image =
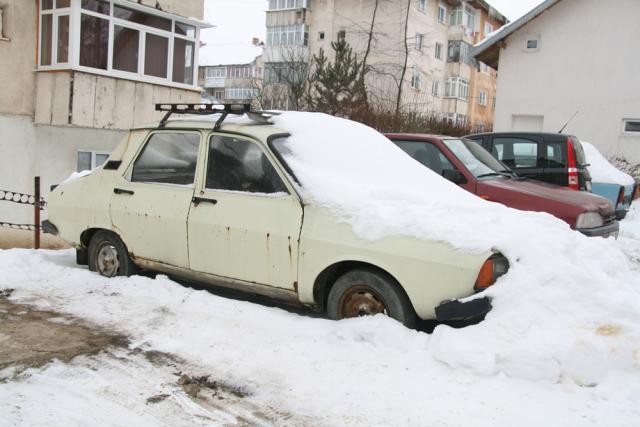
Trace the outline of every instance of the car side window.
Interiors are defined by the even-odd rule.
[[[142,182],[183,185],[193,185],[195,176],[200,135],[195,133],[160,132],[151,135],[142,151],[134,163],[131,174],[131,182]]]
[[[546,162],[546,168],[565,168],[566,164],[566,143],[562,142],[556,143],[547,143]]]
[[[288,191],[269,159],[257,144],[248,140],[231,136],[212,135],[209,142],[209,152],[206,179],[206,189],[226,190],[253,193],[265,193],[270,194]]]
[[[538,143],[532,140],[514,137],[493,137],[492,155],[511,168],[535,168],[538,164]]]
[[[438,147],[431,143],[419,141],[394,141],[400,148],[416,160],[439,175],[442,175],[444,170],[456,170],[455,166],[453,166],[440,150]]]

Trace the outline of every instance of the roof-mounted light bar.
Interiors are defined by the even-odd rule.
[[[229,114],[238,115],[242,115],[246,114],[250,119],[263,124],[271,124],[268,119],[274,115],[280,114],[276,112],[260,111],[251,111],[251,104],[200,104],[182,103],[178,104],[168,103],[155,104],[155,111],[162,111],[166,113],[160,122],[159,128],[164,128],[168,120],[172,114],[183,114],[202,115],[221,114],[214,126],[214,130],[219,130],[223,122]]]

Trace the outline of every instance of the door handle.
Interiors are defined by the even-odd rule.
[[[200,203],[210,203],[214,205],[217,204],[217,200],[216,199],[212,199],[194,196],[193,198],[192,196],[192,203],[196,205],[196,206]]]
[[[133,195],[134,193],[134,191],[122,189],[120,188],[114,188],[113,192],[116,194],[122,194]]]

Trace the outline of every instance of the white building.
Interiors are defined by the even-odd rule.
[[[472,54],[479,60],[498,68],[497,99],[494,127],[495,132],[513,130],[558,132],[575,113],[565,132],[594,143],[607,156],[622,155],[631,163],[640,163],[640,57],[637,53],[637,45],[640,40],[640,0],[547,0],[527,14],[474,47]]]
[[[156,120],[160,115],[154,111],[154,102],[199,102],[201,90],[197,85],[197,64],[200,29],[207,26],[202,21],[205,0],[6,0],[0,3],[0,82],[0,189],[33,194],[33,176],[40,174],[45,197],[50,185],[58,183],[75,171],[98,166],[125,134],[126,129]],[[32,210],[0,201],[0,221],[19,223],[32,222]]]

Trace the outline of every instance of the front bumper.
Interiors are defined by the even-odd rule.
[[[439,321],[462,320],[476,319],[484,316],[492,309],[491,300],[488,296],[481,298],[463,302],[457,299],[444,302],[435,308],[436,318]]]
[[[613,237],[617,238],[619,231],[619,225],[618,221],[614,221],[609,224],[594,228],[586,229],[578,229],[576,230],[589,237]]]

